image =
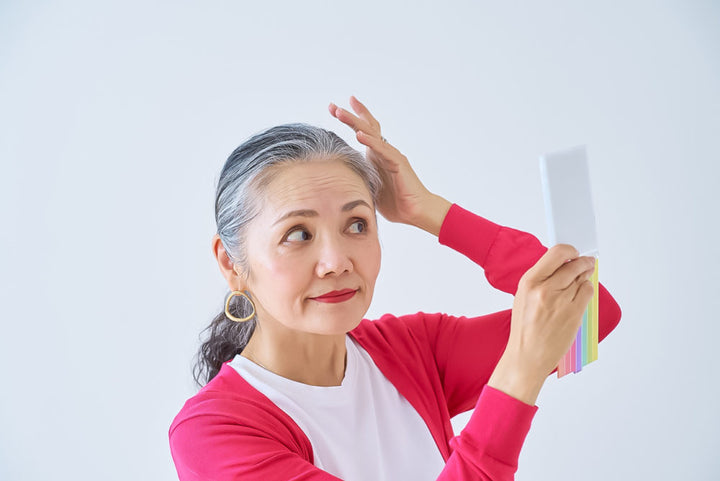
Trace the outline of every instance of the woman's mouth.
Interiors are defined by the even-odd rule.
[[[317,297],[309,298],[318,302],[329,303],[337,303],[346,301],[352,298],[356,293],[358,289],[343,289],[345,290],[333,291],[329,292]]]

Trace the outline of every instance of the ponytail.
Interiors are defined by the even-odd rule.
[[[194,379],[199,386],[203,386],[217,375],[224,362],[232,359],[243,351],[254,331],[256,323],[256,316],[245,322],[236,322],[227,317],[224,310],[213,319],[208,327],[203,332],[209,332],[207,338],[202,344],[197,355],[197,361],[193,370]],[[234,311],[238,311],[237,317],[243,318],[251,314],[252,309],[244,303],[238,303]]]

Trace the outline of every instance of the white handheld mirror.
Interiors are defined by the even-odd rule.
[[[540,167],[550,246],[560,243],[573,245],[579,251],[581,256],[598,256],[599,252],[597,237],[595,216],[591,192],[589,171],[585,145],[566,150],[547,154],[540,157]]]

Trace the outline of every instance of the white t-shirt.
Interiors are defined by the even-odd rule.
[[[436,480],[446,464],[426,424],[414,408],[383,375],[367,352],[346,334],[347,362],[345,376],[340,386],[321,387],[308,385],[284,378],[239,355],[229,363],[248,383],[260,391],[292,418],[308,437],[312,446],[316,466],[346,481],[368,481]]]

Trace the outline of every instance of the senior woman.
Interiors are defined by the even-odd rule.
[[[379,124],[364,105],[351,96],[352,112],[330,104],[330,114],[355,131],[357,140],[367,148],[365,157],[329,131],[302,124],[280,125],[253,136],[234,151],[225,164],[218,183],[216,203],[217,232],[211,246],[231,290],[222,313],[209,325],[210,336],[201,348],[196,379],[205,386],[185,403],[169,429],[171,451],[180,480],[480,480],[513,479],[519,454],[537,408],[535,402],[542,385],[572,343],[594,290],[589,280],[595,259],[580,257],[574,246],[560,245],[547,249],[532,235],[494,223],[426,190],[404,155],[382,137]],[[492,286],[515,295],[512,309],[476,317],[456,317],[444,314],[385,315],[374,321],[363,318],[370,305],[380,264],[376,209],[387,219],[419,227],[480,265]],[[600,340],[619,322],[620,308],[600,284]],[[454,435],[450,418],[474,408],[472,416],[460,435]]]

